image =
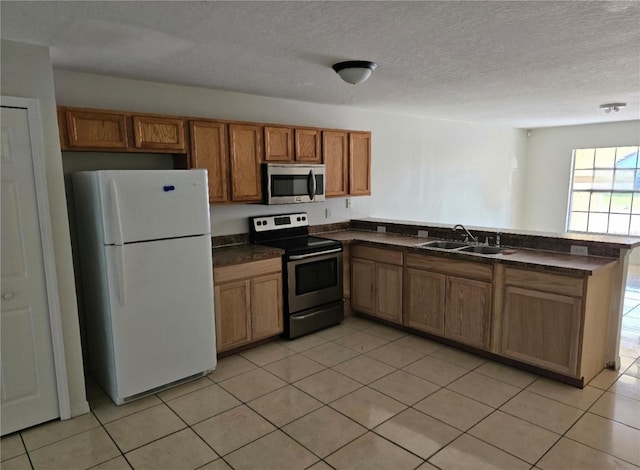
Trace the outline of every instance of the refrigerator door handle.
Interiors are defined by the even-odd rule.
[[[121,306],[125,306],[127,302],[126,288],[125,269],[125,245],[116,245],[116,249],[118,253],[118,282],[119,300]]]
[[[121,245],[124,243],[124,239],[122,225],[117,186],[115,179],[111,179],[109,182],[111,196],[112,200],[113,214],[113,218],[112,222],[115,226],[115,245]]]

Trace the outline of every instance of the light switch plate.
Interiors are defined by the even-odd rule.
[[[570,249],[570,253],[576,255],[588,256],[588,247],[584,246],[575,245],[571,245]]]
[[[382,233],[386,233],[386,227],[384,226],[377,226],[377,232]]]
[[[427,238],[428,238],[428,231],[426,230],[418,230],[418,237]]]

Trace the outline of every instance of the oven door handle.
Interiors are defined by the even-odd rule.
[[[342,248],[336,248],[338,249],[334,249],[320,252],[311,253],[302,255],[293,255],[288,258],[291,260],[299,260],[314,257],[330,254],[335,253],[342,251]]]
[[[309,172],[307,180],[307,186],[308,194],[311,201],[315,198],[316,190],[316,180],[315,175],[313,170],[312,168]]]

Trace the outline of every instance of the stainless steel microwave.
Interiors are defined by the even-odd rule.
[[[279,204],[298,203],[319,202],[325,200],[325,164],[281,164],[263,163],[262,168],[263,204]]]

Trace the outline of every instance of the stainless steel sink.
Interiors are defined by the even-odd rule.
[[[445,249],[449,250],[458,249],[465,247],[469,247],[467,243],[451,241],[442,240],[432,241],[417,245],[420,247],[427,247]]]
[[[455,251],[465,252],[469,252],[481,254],[498,254],[502,252],[503,248],[491,246],[481,245],[474,245],[472,246],[468,246],[461,248]]]

